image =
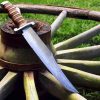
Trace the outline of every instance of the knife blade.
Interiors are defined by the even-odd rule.
[[[17,11],[16,10],[12,4],[6,1],[7,2],[3,2],[2,4],[4,9],[5,8],[7,10],[10,16],[13,20],[15,23],[19,24],[19,26],[23,27],[21,28],[23,33],[22,34],[25,39],[30,46],[37,55],[39,58],[43,63],[46,67],[54,76],[61,84],[64,88],[65,87],[68,91],[73,92],[79,93],[78,92],[76,89],[64,74],[57,63],[52,53],[44,43],[39,37],[35,31],[34,31],[30,25],[27,25],[26,21],[23,18],[21,14]],[[15,16],[16,14],[17,16],[17,17]]]

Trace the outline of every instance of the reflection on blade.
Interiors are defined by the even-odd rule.
[[[68,91],[73,92],[78,92],[66,77],[58,65],[55,59],[54,58],[52,53],[46,46],[36,33],[31,27],[28,27],[23,30],[23,34],[22,34],[28,43],[34,51],[38,56],[40,59],[49,70],[57,79]]]

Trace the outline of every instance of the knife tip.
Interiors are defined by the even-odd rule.
[[[73,88],[75,89],[70,89],[70,92],[75,93],[79,93],[77,89]]]

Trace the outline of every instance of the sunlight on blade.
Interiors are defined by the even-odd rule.
[[[35,31],[30,27],[26,27],[28,28],[23,29],[23,34],[22,34],[28,43],[34,51],[38,56],[40,59],[49,70],[56,78],[68,91],[73,92],[78,92],[67,78],[62,71],[58,65],[54,57],[53,56],[52,52],[50,51],[39,37]]]

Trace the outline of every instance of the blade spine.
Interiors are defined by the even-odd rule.
[[[58,74],[56,76],[55,71],[53,71],[53,69],[50,66],[48,66],[50,63],[48,61],[46,62],[45,60],[48,57],[48,55],[46,55],[44,56],[44,55],[40,56],[40,54],[38,55],[38,53],[36,53],[37,55],[39,56],[40,60],[42,60],[43,63],[45,64],[46,67],[50,70],[51,73],[61,82],[62,85],[68,90],[72,92],[72,91],[74,92],[77,91],[71,83],[68,78],[64,74],[58,65],[58,64],[56,64],[56,60],[55,59],[53,59],[53,62],[54,62],[55,66],[58,66],[58,67],[55,67],[55,69],[57,72],[60,72],[61,75],[60,76]],[[29,40],[27,40],[27,38],[26,38],[26,32],[28,34],[28,37],[30,34],[33,35],[33,34],[31,34],[32,33],[34,32],[35,36],[37,35],[36,32],[32,30],[31,33],[29,34],[29,32],[28,29],[23,30],[23,36],[24,36],[24,38],[27,40],[28,43],[28,42],[32,49],[36,52],[36,50],[34,50],[35,48],[33,47],[33,45],[31,45],[31,43],[29,43]],[[50,54],[52,54],[51,57],[53,58],[52,56],[54,55],[51,52],[43,43],[42,45],[45,47],[46,47],[45,49],[47,48],[48,49],[48,52],[50,52]],[[68,83],[70,83],[70,86],[67,84],[67,85],[65,85],[65,81],[68,81]],[[63,78],[64,79],[62,83],[62,78],[60,76],[63,76],[64,78]],[[33,39],[33,36],[30,37]],[[43,52],[39,49],[40,50],[40,52]],[[39,47],[36,47],[36,48],[39,48]],[[49,59],[51,60],[49,56]],[[71,88],[70,90],[69,87]],[[43,58],[41,59],[41,57]],[[44,59],[43,61],[42,59]],[[47,64],[47,62],[49,63]],[[34,41],[37,42],[37,41]],[[59,79],[58,76],[59,76]],[[32,41],[33,42],[33,40]],[[45,61],[45,63],[44,62]],[[66,80],[66,79],[68,79]],[[42,40],[41,40],[42,41]],[[36,46],[36,45],[35,45]],[[41,46],[41,45],[40,45]],[[47,56],[47,57],[46,56]],[[54,65],[53,65],[54,66]],[[52,70],[52,71],[51,70]],[[73,87],[73,88],[72,88]],[[72,89],[72,90],[71,89]],[[73,91],[74,90],[74,91]]]

